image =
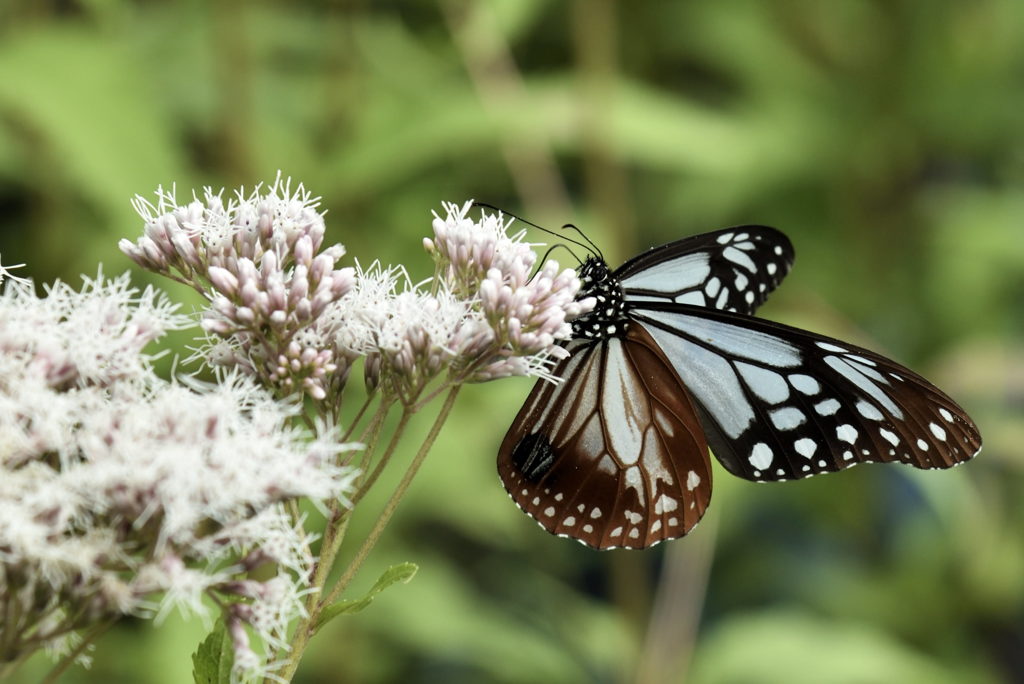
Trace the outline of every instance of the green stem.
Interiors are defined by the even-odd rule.
[[[350,424],[350,426],[342,437],[343,442],[348,441],[367,410],[376,396],[375,392],[368,393],[368,395]]]
[[[437,437],[451,410],[459,389],[458,385],[451,389],[429,433],[365,541],[327,598],[317,601],[318,592],[311,593],[307,616],[297,625],[287,656],[287,663],[273,677],[265,680],[266,684],[276,681],[290,682],[311,639],[323,608],[332,604],[349,584],[378,540]],[[322,591],[351,516],[347,515],[337,521],[337,529],[333,532],[335,524],[329,525],[311,586]],[[407,424],[411,411],[406,410],[382,460],[387,460],[397,444],[397,439]],[[373,484],[371,475],[363,489]]]
[[[293,676],[299,660],[312,635],[313,627],[319,615],[319,606],[318,597],[325,587],[346,532],[351,518],[351,508],[342,510],[340,501],[334,501],[329,510],[319,557],[315,566],[311,586],[315,591],[310,593],[306,603],[307,617],[298,624],[293,635],[290,649],[279,649],[274,659],[279,660],[288,659],[286,666],[272,678],[265,679],[266,683],[288,681]],[[363,451],[363,462],[366,466],[372,457],[384,423],[392,405],[391,402],[382,401],[374,415],[358,439],[366,445]],[[369,398],[363,408],[369,405]]]
[[[90,644],[112,626],[116,620],[109,620],[98,625],[85,635],[80,643],[71,652],[66,655],[55,665],[41,682],[41,684],[51,684],[56,681],[64,671],[73,664],[76,659],[80,655],[88,648]]]
[[[451,386],[450,382],[445,382],[420,399],[414,402],[409,408],[412,412],[417,412],[424,407]]]
[[[368,536],[352,561],[334,587],[328,597],[319,602],[322,607],[332,604],[346,589],[377,542],[431,448],[448,417],[461,386],[457,385],[450,390],[440,411],[427,436]]]
[[[312,587],[318,591],[310,594],[306,608],[310,611],[316,610],[318,592],[323,590],[346,531],[351,509],[341,510],[341,501],[335,501],[331,505],[319,556],[312,580]],[[368,464],[374,450],[391,404],[382,402],[361,438],[369,436],[364,453],[364,464]]]
[[[398,424],[385,452],[376,466],[364,483],[361,484],[352,498],[351,508],[354,508],[374,484],[388,463],[396,448],[400,438],[406,427],[413,413],[411,409],[406,406],[403,411]]]

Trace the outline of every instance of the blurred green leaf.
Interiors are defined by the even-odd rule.
[[[72,182],[109,217],[123,219],[134,214],[128,201],[135,192],[148,193],[152,184],[184,177],[181,149],[174,141],[174,130],[153,98],[155,84],[149,83],[126,42],[74,27],[56,24],[7,36],[0,49],[0,108],[9,119],[20,122],[26,135],[42,144],[35,151],[60,162],[49,166],[50,178]]]
[[[369,591],[362,598],[341,600],[325,608],[315,626],[313,631],[319,631],[323,626],[336,617],[345,614],[354,614],[360,612],[372,603],[376,596],[389,587],[399,582],[406,584],[414,577],[418,569],[417,564],[406,562],[391,566],[381,574]]]
[[[741,682],[745,684],[773,684],[783,681],[789,684],[892,684],[933,684],[992,681],[982,673],[965,666],[952,668],[949,664],[937,662],[869,625],[843,621],[835,622],[793,611],[779,610],[748,614],[728,619],[713,629],[699,645],[690,681],[696,684],[721,684]]]

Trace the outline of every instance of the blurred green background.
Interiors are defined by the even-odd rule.
[[[818,0],[617,3],[612,0],[464,0],[255,2],[231,1],[4,0],[0,13],[0,256],[42,282],[134,268],[115,246],[142,229],[128,199],[176,182],[180,192],[272,180],[278,168],[324,198],[330,235],[356,258],[406,264],[416,279],[431,272],[419,243],[441,201],[477,198],[552,227],[575,221],[617,262],[639,250],[686,235],[740,223],[774,224],[792,237],[797,265],[762,315],[868,346],[905,362],[955,396],[980,425],[987,446],[978,460],[948,473],[869,465],[828,477],[768,486],[739,481],[717,467],[713,508],[692,536],[645,552],[595,552],[544,533],[512,505],[495,476],[495,450],[531,384],[520,379],[469,388],[382,543],[356,583],[361,591],[390,563],[411,560],[422,566],[412,584],[391,588],[362,614],[337,621],[317,637],[297,682],[722,682],[1008,682],[1024,680],[1024,191],[1024,4],[1018,0]],[[172,619],[159,628],[128,620],[100,641],[92,670],[69,672],[63,682],[190,682],[190,655],[205,631],[201,622]],[[37,681],[47,664],[36,658],[14,680]]]

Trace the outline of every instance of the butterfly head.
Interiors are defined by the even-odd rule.
[[[574,338],[599,339],[622,335],[627,331],[628,323],[624,294],[620,283],[614,276],[604,260],[592,255],[582,265],[579,270],[581,288],[577,296],[577,300],[593,296],[597,303],[591,311],[577,318],[572,322]]]

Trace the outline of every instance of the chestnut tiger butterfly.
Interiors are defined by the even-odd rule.
[[[505,436],[498,454],[499,477],[515,503],[550,533],[571,538],[596,549],[640,549],[687,534],[699,522],[711,499],[712,483],[709,449],[729,472],[744,479],[762,482],[797,479],[869,462],[900,462],[924,469],[947,468],[969,460],[981,450],[981,435],[969,415],[945,393],[909,369],[866,349],[751,315],[790,270],[795,254],[789,238],[771,227],[747,225],[684,238],[637,255],[612,272],[597,250],[578,269],[582,286],[577,298],[596,297],[596,308],[572,321],[572,338],[564,345],[570,354],[552,369],[561,382],[538,381]]]

